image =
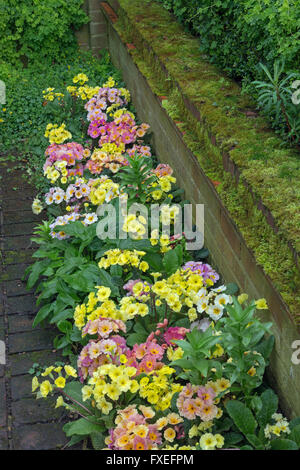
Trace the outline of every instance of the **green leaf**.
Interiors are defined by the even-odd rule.
[[[274,450],[298,450],[298,445],[294,442],[292,440],[286,439],[277,439],[272,441],[271,442],[271,449]]]
[[[265,360],[269,359],[270,356],[274,347],[275,341],[275,337],[272,335],[271,335],[266,339],[265,339],[262,341],[255,347],[256,351],[261,353],[265,359]]]
[[[297,417],[290,421],[289,426],[289,427],[291,430],[295,428],[296,426],[300,425],[300,417]]]
[[[298,446],[300,446],[300,424],[296,425],[298,426],[293,427],[290,434],[289,435],[289,439],[295,441]]]
[[[68,309],[64,310],[58,309],[57,313],[54,309],[54,314],[51,318],[49,322],[50,323],[52,324],[69,319],[72,319],[74,315],[74,309]]]
[[[65,333],[69,332],[72,328],[72,323],[68,321],[64,320],[57,323],[57,325],[58,329],[62,332]]]
[[[226,409],[236,425],[241,432],[245,435],[250,434],[250,435],[255,434],[255,430],[257,426],[257,423],[251,411],[247,406],[240,402],[235,400],[231,400],[225,405]]]
[[[247,434],[246,437],[249,442],[254,448],[258,450],[262,450],[264,449],[264,445],[263,444],[258,437],[254,434]]]
[[[73,435],[67,445],[67,447],[70,447],[84,440],[85,438],[85,436],[83,436]]]
[[[93,447],[96,450],[102,450],[104,446],[104,436],[102,433],[96,432],[98,433],[93,432],[90,436]]]
[[[53,309],[53,304],[51,303],[44,305],[38,312],[33,322],[33,327],[37,326],[40,323],[48,317]]]
[[[31,270],[31,272],[29,276],[27,284],[27,288],[28,290],[32,288],[35,285],[39,278],[50,262],[51,261],[47,259],[42,261],[38,261],[32,265]]]
[[[171,250],[166,253],[165,254],[163,260],[163,264],[168,275],[172,274],[180,267],[181,263],[176,250],[174,249],[175,250]]]
[[[225,293],[228,295],[234,295],[238,292],[239,288],[237,284],[235,283],[230,283],[226,284],[226,289]]]
[[[260,425],[260,426],[264,427],[269,423],[270,423],[272,416],[277,411],[278,407],[278,398],[274,391],[270,389],[267,389],[266,391],[262,393],[260,397],[262,401],[262,405],[261,410],[257,412],[256,417]]]
[[[94,422],[91,422],[91,421],[84,418],[81,418],[76,421],[70,422],[65,425],[64,425],[63,429],[65,432],[67,437],[70,437],[74,435],[89,435],[92,433],[105,431],[105,425]]]
[[[190,369],[191,363],[191,361],[187,359],[182,358],[180,359],[179,359],[170,363],[170,366],[177,366],[183,369]]]
[[[239,433],[234,432],[230,432],[225,435],[225,446],[232,445],[234,445],[238,443],[242,440],[243,440],[243,435]]]

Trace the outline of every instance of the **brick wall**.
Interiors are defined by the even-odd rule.
[[[100,0],[84,0],[83,8],[84,10],[90,18],[90,22],[82,27],[79,31],[76,32],[76,36],[78,41],[79,47],[84,50],[91,50],[95,56],[99,56],[101,50],[106,49],[108,45],[107,36],[107,27],[104,15],[100,6]]]
[[[292,350],[291,346],[293,341],[299,339],[299,333],[281,297],[268,278],[257,264],[239,231],[219,197],[212,183],[203,172],[195,155],[188,149],[176,124],[168,115],[162,106],[159,97],[154,94],[149,83],[134,62],[130,54],[130,50],[121,40],[107,14],[108,34],[108,47],[113,63],[122,70],[125,82],[131,93],[134,106],[140,119],[150,124],[153,135],[153,145],[156,153],[162,162],[169,163],[173,168],[179,184],[185,191],[185,196],[194,204],[201,203],[205,204],[205,244],[210,250],[215,263],[226,282],[237,282],[242,292],[247,292],[250,298],[258,299],[262,297],[266,298],[269,306],[269,311],[262,314],[263,321],[273,321],[273,333],[277,342],[271,358],[271,363],[268,373],[270,382],[280,396],[281,406],[287,416],[294,417],[300,414],[300,398],[298,389],[300,382],[300,365],[294,365],[291,361]]]

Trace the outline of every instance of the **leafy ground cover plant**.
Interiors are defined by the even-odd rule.
[[[199,45],[207,59],[218,66],[232,77],[242,82],[244,91],[249,93],[254,97],[274,128],[286,142],[292,142],[299,145],[299,107],[292,102],[291,93],[293,80],[290,79],[295,76],[299,79],[299,27],[300,21],[298,0],[286,1],[276,0],[271,3],[267,0],[225,1],[212,2],[208,0],[159,0],[165,8],[173,12],[183,26],[199,37]],[[286,89],[278,94],[279,78],[281,83]],[[270,72],[274,67],[274,75]]]
[[[25,163],[26,173],[30,175],[34,183],[38,188],[45,187],[45,180],[42,175],[43,160],[41,157],[47,144],[47,139],[44,135],[47,123],[64,122],[80,142],[84,141],[86,134],[82,129],[79,117],[83,107],[83,103],[80,97],[75,104],[71,94],[66,90],[66,86],[74,86],[73,77],[85,70],[89,77],[89,83],[91,87],[104,80],[109,76],[113,75],[119,79],[120,74],[112,66],[108,56],[104,51],[100,60],[96,59],[89,53],[78,51],[54,63],[48,60],[31,64],[25,69],[19,64],[13,65],[0,62],[0,79],[6,83],[6,104],[0,107],[0,143],[2,151],[23,155],[21,160]]]
[[[299,449],[299,419],[290,423],[278,412],[278,399],[262,380],[274,342],[270,332],[271,324],[262,322],[255,317],[255,309],[268,309],[265,299],[249,302],[246,293],[234,298],[236,287],[223,285],[217,272],[206,261],[207,251],[189,252],[186,236],[178,231],[177,218],[183,201],[171,168],[167,165],[159,164],[146,143],[147,124],[137,122],[134,115],[128,108],[130,97],[128,90],[118,87],[112,77],[88,93],[88,77],[83,72],[72,79],[75,84],[68,92],[76,98],[83,93],[85,115],[80,116],[88,136],[83,144],[73,141],[69,126],[47,125],[46,134],[50,144],[46,150],[43,171],[48,186],[33,203],[33,212],[38,213],[47,208],[48,220],[37,228],[35,240],[40,246],[35,255],[39,260],[28,269],[28,287],[38,286],[38,302],[40,309],[34,322],[55,322],[60,332],[54,343],[69,357],[70,364],[55,364],[44,369],[33,367],[32,392],[39,398],[57,395],[56,407],[62,406],[79,417],[63,426],[71,444],[90,437],[93,448],[119,450],[186,449],[209,450],[225,448],[254,449]],[[125,202],[142,202],[147,209],[155,201],[163,204],[157,228],[149,233],[146,217],[140,212],[122,214],[123,222],[114,228],[113,217],[102,210],[108,202],[113,210]],[[107,227],[115,236],[101,238]],[[172,225],[170,233],[163,232],[167,223]],[[122,240],[121,232],[129,235]]]
[[[41,62],[47,60],[52,60],[56,61],[76,53],[77,47],[74,31],[79,28],[84,24],[88,22],[88,18],[82,8],[83,0],[21,0],[17,3],[11,0],[1,0],[0,5],[0,27],[1,31],[0,48],[0,62],[3,61],[13,64],[18,64],[21,59],[26,64],[34,62]]]

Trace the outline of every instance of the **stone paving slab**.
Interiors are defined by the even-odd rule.
[[[0,162],[1,185],[0,190],[0,250],[2,254],[0,258],[0,340],[5,341],[8,354],[5,365],[0,365],[0,449],[39,450],[55,449],[60,448],[67,443],[67,439],[62,429],[65,417],[63,408],[55,409],[55,404],[45,400],[37,400],[32,396],[31,385],[32,377],[28,372],[35,362],[45,367],[61,359],[61,354],[53,349],[53,340],[57,333],[57,329],[39,326],[35,329],[31,329],[36,310],[36,299],[31,291],[27,291],[26,284],[22,278],[27,267],[36,260],[31,257],[37,246],[30,240],[34,228],[42,218],[34,215],[31,210],[31,204],[36,192],[21,178],[22,170],[8,171],[16,166],[15,161]]]
[[[36,305],[36,299],[32,294],[28,294],[26,295],[22,295],[13,297],[9,297],[7,300],[7,309],[8,307],[10,313],[20,313],[31,312],[31,313],[35,312],[39,309]]]
[[[17,199],[13,198],[13,199],[6,197],[2,197],[4,198],[0,199],[0,204],[2,207],[4,214],[8,211],[16,211],[20,213],[24,210],[31,210],[32,202],[32,198],[27,198],[25,197],[21,198],[21,196]]]
[[[52,423],[47,424],[35,424],[25,425],[14,428],[13,433],[13,441],[15,450],[45,450],[56,449],[60,448],[66,444],[67,440],[65,435],[60,424],[56,425]]]
[[[0,281],[2,281],[21,280],[24,275],[25,271],[30,264],[31,263],[27,264],[23,263],[21,264],[17,264],[9,265],[5,266],[3,270],[2,271],[2,275],[0,275]]]
[[[0,450],[7,450],[8,448],[8,443],[7,432],[3,429],[0,428]]]
[[[4,236],[12,236],[27,235],[31,235],[35,226],[37,225],[36,222],[26,222],[28,223],[23,222],[25,223],[20,223],[4,224],[3,227],[3,232]]]
[[[44,399],[26,398],[12,403],[12,408],[13,424],[16,426],[24,424],[31,424],[36,423],[47,422],[57,420],[61,417],[62,413],[62,409],[59,408],[55,409],[55,399]]]
[[[9,330],[10,334],[15,333],[25,332],[28,331],[32,331],[33,327],[32,327],[35,315],[35,314],[28,313],[26,314],[10,314],[8,317],[8,322]],[[33,329],[38,330],[42,328],[44,328],[40,325],[38,325]]]
[[[43,350],[39,351],[27,352],[12,354],[9,356],[9,360],[12,373],[13,376],[22,375],[26,374],[32,366],[33,364],[37,363],[43,366],[49,366],[53,364],[57,361],[61,361],[61,356],[58,351],[52,350]]]
[[[9,250],[9,251],[14,250],[18,251],[26,249],[24,250],[32,249],[34,248],[33,244],[28,236],[24,236],[20,235],[22,236],[11,237],[7,237],[5,240],[5,244],[3,249],[4,251]],[[4,242],[4,238],[2,237],[3,242]]]
[[[12,376],[10,381],[11,391],[11,402],[25,398],[32,398],[32,377],[28,374],[23,374],[25,375],[13,376]]]
[[[3,219],[3,221],[4,225],[17,224],[31,223],[32,221],[35,225],[37,224],[37,220],[41,220],[37,216],[32,213],[32,210],[27,210],[22,212],[14,211],[10,211],[4,212]]]
[[[37,248],[33,248],[35,247],[33,246],[29,249],[20,251],[12,250],[8,250],[3,252],[3,256],[5,261],[5,265],[7,265],[25,263],[29,264],[33,262],[35,260],[31,257]]]
[[[6,398],[5,381],[3,377],[1,380],[0,378],[0,398],[1,396],[0,405],[0,429],[5,427],[6,421]]]
[[[12,297],[19,296],[27,294],[32,294],[34,290],[28,290],[26,286],[26,281],[23,281],[18,279],[16,280],[8,281],[4,282],[4,287],[6,291],[7,298]]]
[[[9,335],[9,353],[12,354],[22,352],[43,350],[44,349],[50,349],[53,345],[53,341],[57,333],[51,329],[42,329],[38,330],[34,329],[34,330]]]

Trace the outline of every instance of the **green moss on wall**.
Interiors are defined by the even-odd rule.
[[[296,321],[300,324],[300,284],[299,271],[294,262],[291,245],[296,252],[300,252],[300,214],[299,207],[300,185],[300,164],[297,156],[293,150],[284,148],[280,139],[268,129],[266,122],[260,117],[247,117],[246,113],[253,105],[249,97],[241,94],[238,85],[230,80],[205,61],[200,53],[197,41],[183,31],[167,12],[155,3],[144,0],[119,0],[121,9],[116,27],[125,43],[133,43],[136,48],[130,50],[133,59],[148,81],[154,93],[159,96],[167,96],[161,103],[173,121],[179,121],[178,127],[183,133],[183,140],[198,159],[202,169],[209,178],[220,181],[217,191],[243,236],[248,246],[253,252],[258,263],[269,276],[287,304]],[[246,182],[252,188],[252,192],[271,212],[279,229],[277,234],[268,223],[264,215],[257,207],[254,198],[243,182]],[[241,175],[239,183],[224,169],[222,155],[226,151],[230,158],[238,167]],[[200,114],[199,121],[187,107],[184,101],[185,96],[193,103]],[[215,137],[216,145],[212,145],[211,136]]]

